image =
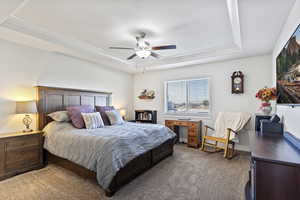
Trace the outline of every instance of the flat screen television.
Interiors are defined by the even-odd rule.
[[[277,88],[278,93],[277,104],[285,104],[289,105],[300,104],[300,25],[299,25],[280,53],[277,58],[276,61]]]

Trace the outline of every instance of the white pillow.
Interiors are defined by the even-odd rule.
[[[119,111],[117,110],[110,110],[112,111],[107,111],[105,112],[107,115],[110,121],[111,125],[116,125],[123,124],[124,122],[124,121]]]
[[[82,116],[85,123],[86,128],[89,129],[93,129],[100,128],[104,127],[104,123],[99,112],[95,112],[93,113],[81,113]]]
[[[67,111],[56,111],[58,112],[54,112],[47,115],[50,117],[55,121],[60,122],[69,122],[70,120],[69,116]]]

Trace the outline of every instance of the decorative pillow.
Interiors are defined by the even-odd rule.
[[[115,109],[113,106],[97,106],[95,107],[97,112],[100,112],[100,114],[104,123],[104,125],[108,126],[111,125],[110,121],[106,113],[106,111],[116,110]]]
[[[58,112],[54,112],[47,115],[52,118],[54,121],[61,122],[69,122],[70,120],[69,115],[68,117],[68,112],[66,111],[56,111]]]
[[[108,117],[111,124],[112,125],[116,125],[125,123],[124,122],[124,121],[119,111],[115,110],[110,110],[112,111],[107,111],[106,113]]]
[[[90,113],[94,112],[94,107],[89,105],[85,105],[81,106],[71,106],[66,108],[66,109],[74,127],[81,129],[85,127],[85,124],[83,119],[81,113]]]
[[[86,128],[89,129],[94,129],[104,127],[104,125],[103,121],[99,112],[95,112],[93,113],[81,113],[82,116],[85,123]]]
[[[276,114],[272,115],[272,117],[270,119],[271,122],[274,123],[279,123],[280,121],[280,117]]]

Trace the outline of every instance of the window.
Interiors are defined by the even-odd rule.
[[[183,80],[169,81],[165,82],[165,112],[169,114],[194,114],[209,113],[210,109],[209,86],[209,78],[200,78],[196,79]]]

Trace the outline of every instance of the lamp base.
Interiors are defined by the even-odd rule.
[[[30,129],[26,129],[22,131],[25,133],[32,132],[34,130]]]
[[[26,129],[23,130],[23,132],[30,132],[34,130],[30,129],[30,125],[32,122],[32,120],[28,114],[26,114],[23,120],[23,124],[25,125]]]

